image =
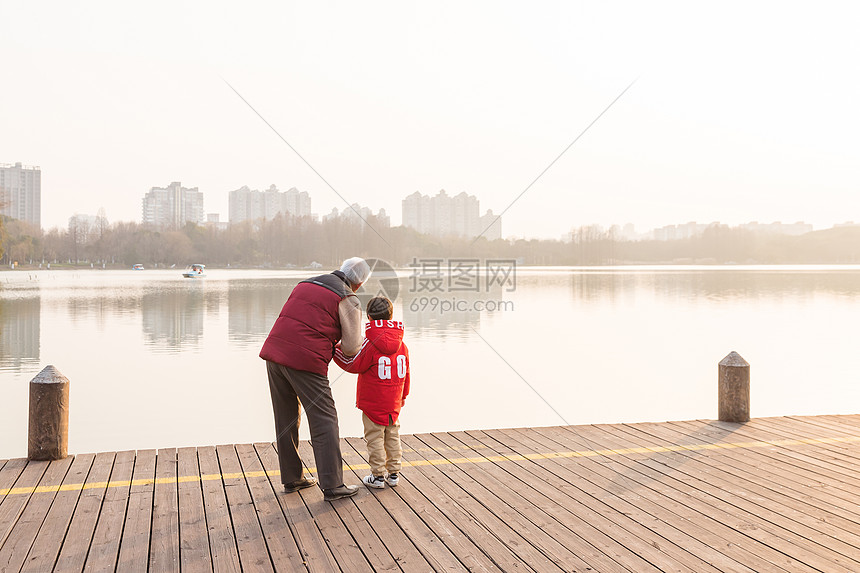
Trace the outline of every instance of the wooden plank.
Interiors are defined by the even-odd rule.
[[[113,467],[110,475],[110,485],[106,490],[97,522],[95,532],[86,559],[84,570],[88,572],[112,571],[116,567],[129,497],[135,461],[135,451],[124,451],[116,454]]]
[[[460,464],[457,458],[449,458],[437,451],[440,456],[451,462],[451,466],[443,466],[443,472],[448,473],[454,468],[460,470],[456,478],[458,484],[495,514],[522,530],[524,538],[564,570],[577,570],[587,568],[588,564],[570,548],[578,543],[575,534],[560,524],[530,501],[522,497],[506,484],[498,481],[485,469],[486,464]],[[441,439],[444,434],[422,434],[414,436],[430,447],[445,446],[446,442]],[[617,571],[630,571],[619,564]]]
[[[788,497],[792,501],[803,501],[803,512],[814,516],[815,521],[826,519],[828,523],[853,531],[860,520],[860,507],[856,504],[858,488],[810,473],[796,462],[788,461],[778,454],[770,455],[766,449],[750,448],[745,450],[731,449],[721,450],[720,462],[724,468],[746,481]],[[666,424],[666,430],[673,430],[682,433],[695,431],[698,436],[707,435],[716,445],[736,438],[708,425],[697,423],[674,422]],[[709,460],[713,457],[710,452],[703,452],[701,457]],[[778,480],[771,479],[774,472],[779,472],[782,479]],[[814,451],[803,445],[803,450],[814,456]],[[767,473],[760,471],[764,466],[768,469]]]
[[[156,465],[156,482],[153,489],[152,530],[149,552],[150,570],[153,571],[178,573],[180,565],[178,489],[177,476],[177,453],[175,449],[162,449],[157,452]]]
[[[802,419],[811,423],[815,423],[819,424],[826,423],[828,427],[834,427],[840,429],[845,433],[855,436],[860,435],[860,415],[823,415],[825,416],[803,417],[789,417],[792,419]]]
[[[241,571],[238,549],[233,528],[224,484],[215,448],[211,446],[197,448],[197,453],[200,472],[206,522],[208,530],[209,544],[213,568],[215,572],[236,573]]]
[[[658,507],[652,511],[666,521],[673,522],[678,518],[687,522],[691,530],[721,552],[741,563],[759,571],[811,572],[816,570],[787,556],[767,545],[748,543],[742,531],[732,525],[740,520],[730,513],[717,510],[700,502],[688,492],[694,488],[686,483],[675,484],[674,480],[639,464],[622,454],[605,458],[591,457],[579,457],[575,459],[559,458],[558,463],[578,473],[581,466],[603,477],[611,484],[618,484],[608,490],[609,498],[622,495],[626,492],[636,492],[638,505],[644,498]],[[565,428],[547,428],[511,430],[503,431],[519,440],[534,441],[539,451],[555,450],[576,451],[598,449],[603,446],[582,438],[583,429],[578,427],[576,433],[567,432]]]
[[[711,531],[716,537],[708,537],[710,544],[736,560],[758,570],[778,570],[793,572],[800,571],[811,572],[815,569],[788,557],[764,543],[749,542],[743,531],[744,525],[742,516],[705,503],[697,497],[694,484],[680,482],[640,464],[624,455],[613,455],[602,459],[589,457],[577,458],[577,465],[582,465],[610,480],[620,480],[619,491],[632,491],[686,520],[693,526],[699,525],[703,529]],[[574,435],[565,428],[541,428],[533,430],[516,430],[515,434],[532,438],[547,447],[560,447],[569,450],[587,450],[603,446],[593,442],[594,436],[588,441],[582,441],[580,427]],[[761,568],[757,567],[756,563],[771,563]]]
[[[684,547],[695,540],[671,528],[648,529],[620,512],[606,511],[600,501],[576,489],[573,482],[566,482],[550,471],[541,471],[531,462],[528,468],[518,460],[496,466],[498,471],[505,471],[498,477],[503,481],[526,484],[530,489],[522,494],[557,517],[566,527],[574,529],[586,542],[571,548],[595,570],[617,567],[616,561],[629,568],[641,560],[647,560],[647,567],[656,567],[662,570],[686,570],[698,573],[745,569],[715,552],[707,560],[691,555]],[[478,443],[495,446],[489,455],[518,457],[522,454],[496,441],[485,432],[451,432],[452,437],[460,439],[467,445]],[[714,566],[714,558],[722,558],[723,570]],[[659,549],[652,545],[656,542]]]
[[[253,446],[249,444],[235,446],[242,469],[246,473],[246,480],[263,534],[266,546],[276,570],[302,571],[306,570],[299,550],[276,496]]]
[[[750,493],[742,484],[710,479],[706,471],[691,461],[684,450],[679,452],[656,453],[638,461],[643,464],[669,475],[673,474],[680,481],[695,482],[695,496],[710,505],[734,513],[741,521],[744,534],[767,544],[815,568],[824,568],[830,571],[848,571],[852,570],[851,560],[833,554],[817,543],[809,541],[803,534],[797,532],[794,523],[784,518],[780,513],[769,509],[763,505],[748,500]],[[595,426],[597,430],[604,431],[607,447],[616,447],[621,443],[631,444],[608,427]],[[817,535],[814,531],[800,527],[801,532]],[[634,443],[634,446],[648,445],[646,440]],[[658,445],[665,445],[665,442],[652,441]],[[667,466],[674,469],[670,472],[666,471]]]
[[[809,417],[792,416],[780,418],[767,418],[762,421],[771,424],[778,424],[782,426],[795,428],[805,433],[812,432],[829,436],[838,436],[849,440],[832,444],[838,450],[856,458],[860,457],[860,427],[851,423],[855,422],[860,424],[860,420],[856,417],[838,416],[821,416]]]
[[[139,450],[136,455],[131,486],[129,493],[127,509],[118,558],[117,570],[125,572],[146,572],[149,560],[149,556],[154,490],[154,484],[156,465],[156,450]]]
[[[854,464],[860,461],[859,443],[827,443],[830,439],[847,438],[856,438],[855,434],[847,434],[840,431],[828,431],[817,425],[804,426],[802,421],[795,422],[761,419],[739,428],[727,427],[725,423],[716,421],[698,421],[690,422],[709,435],[722,435],[727,442],[760,441],[772,441],[777,443],[753,449],[758,452],[765,453],[784,458],[798,467],[856,485],[860,485],[860,480],[853,471],[843,466]],[[808,443],[786,444],[780,442],[802,441]],[[808,442],[823,438],[824,442]],[[728,436],[737,436],[730,440]]]
[[[20,459],[5,460],[0,469],[0,490],[7,490],[12,488],[27,465],[27,459]],[[17,494],[5,494],[0,496],[0,507],[6,499]],[[2,537],[0,537],[0,544],[2,544]],[[0,521],[1,526],[3,521]]]
[[[12,488],[27,465],[27,459],[20,459],[5,460],[0,469],[0,490],[7,490]],[[9,496],[17,494],[5,494],[0,496],[0,506]],[[2,543],[2,538],[0,538],[0,543]]]
[[[792,452],[792,457],[802,461],[801,466],[845,482],[860,485],[860,480],[850,468],[859,461],[856,443],[832,443],[811,443],[782,448],[777,450],[786,453]],[[857,437],[853,434],[828,431],[816,425],[806,425],[801,421],[791,422],[774,419],[764,419],[742,429],[741,435],[754,436],[758,439],[783,440],[796,440],[825,439],[847,437]],[[718,422],[713,424],[724,430],[722,423]],[[807,454],[811,451],[815,451],[813,457]]]
[[[16,458],[18,459],[5,460],[0,468],[0,489],[6,489],[11,487],[14,483],[27,464],[27,459],[23,458]],[[1,505],[6,496],[0,496],[0,503]]]
[[[53,569],[55,573],[81,572],[84,568],[88,551],[94,535],[99,515],[116,455],[112,452],[96,454],[76,507],[66,536],[63,542],[57,562]]]
[[[46,461],[39,461],[29,462],[23,459],[9,461],[0,474],[0,479],[3,483],[4,489],[20,489],[29,492],[25,493],[12,492],[0,499],[0,549],[3,546],[30,498],[33,494],[28,489],[36,487],[51,463]]]
[[[484,525],[501,543],[510,548],[516,556],[536,571],[544,572],[567,570],[556,563],[528,541],[529,532],[516,524],[513,520],[509,520],[505,514],[500,515],[486,507],[481,500],[471,495],[463,485],[466,481],[463,470],[453,465],[449,466],[430,464],[416,464],[413,468],[424,474],[430,481],[434,483],[459,506],[470,514],[478,522]],[[431,462],[438,459],[438,455],[433,455],[434,451],[414,436],[401,436],[403,444],[415,452],[420,451],[423,462]],[[471,539],[477,544],[482,544],[486,541],[476,536]],[[415,454],[406,454],[408,460]],[[507,556],[500,554],[503,559]],[[422,447],[428,450],[421,451]]]
[[[470,571],[529,570],[528,566],[469,513],[464,510],[451,498],[447,496],[437,483],[430,480],[420,471],[415,468],[410,468],[410,462],[424,460],[411,448],[403,448],[405,473],[401,473],[401,481],[395,491],[413,511],[419,515],[442,541]],[[364,446],[364,441],[359,438],[351,438],[346,440],[355,451]]]
[[[74,457],[71,467],[63,480],[63,486],[53,499],[43,523],[39,529],[29,553],[21,571],[34,572],[47,571],[52,570],[58,557],[82,491],[82,487],[95,459],[95,454],[83,454]]]
[[[784,493],[777,491],[773,485],[783,483],[785,473],[772,467],[768,468],[766,484],[755,483],[753,473],[742,473],[728,466],[728,461],[738,452],[729,450],[717,451],[712,450],[705,452],[677,452],[691,460],[683,470],[688,474],[720,490],[728,502],[728,495],[736,496],[738,500],[731,500],[736,505],[808,540],[813,541],[830,552],[843,556],[860,564],[860,535],[851,531],[857,524],[843,520],[844,529],[831,523],[839,517],[821,512],[814,516],[808,513],[813,509],[800,499],[800,492],[795,490]],[[619,431],[639,432],[639,435],[646,435],[658,443],[679,443],[688,439],[688,435],[667,425],[653,424],[640,424],[635,427],[619,428]],[[825,556],[821,549],[813,546],[812,550]],[[780,508],[776,512],[770,508]]]
[[[803,436],[815,435],[852,437],[853,440],[845,442],[835,442],[831,444],[818,444],[823,447],[845,452],[855,456],[859,453],[857,440],[860,436],[860,428],[851,424],[857,417],[815,416],[785,416],[783,417],[772,417],[755,419],[754,427],[771,431],[778,429],[783,432],[790,431]]]
[[[839,467],[847,463],[836,460],[826,460],[827,456],[817,451],[814,445],[784,446],[775,445],[767,447],[748,448],[745,452],[745,458],[758,460],[758,464],[767,467],[778,467],[786,469],[782,479],[800,484],[812,484],[805,489],[808,495],[822,499],[839,507],[836,513],[853,515],[857,513],[856,498],[852,491],[856,491],[860,484],[839,472],[832,471],[832,468]],[[704,426],[698,431],[712,435],[711,439],[737,443],[739,440],[756,441],[768,439],[784,439],[779,435],[775,436],[769,433],[763,433],[759,430],[741,430],[734,432],[723,427],[719,421]],[[853,465],[852,461],[846,465]]]
[[[177,455],[179,530],[180,562],[180,570],[187,573],[212,572],[213,566],[210,551],[203,496],[197,452],[195,447],[178,448]]]
[[[397,571],[456,570],[466,570],[462,563],[415,512],[403,500],[398,494],[398,490],[402,491],[410,487],[401,481],[401,485],[394,489],[387,486],[381,490],[374,490],[361,485],[371,495],[357,495],[354,500],[358,510],[379,534],[386,553],[386,570]],[[347,440],[341,440],[344,461],[350,466],[367,466],[366,458]],[[366,475],[371,474],[369,469],[353,470],[345,470],[345,475],[358,482]],[[364,440],[356,439],[360,444],[364,448]],[[379,566],[375,566],[375,570],[382,570]]]
[[[17,571],[22,567],[32,545],[48,513],[57,492],[56,488],[61,485],[73,462],[72,456],[61,460],[50,462],[39,483],[39,487],[52,488],[47,491],[41,492],[37,491],[30,496],[17,521],[5,540],[0,551],[0,571]]]
[[[717,454],[713,451],[703,454],[714,456],[714,460],[702,460],[703,452],[680,451],[671,455],[690,459],[683,467],[684,473],[700,481],[704,487],[715,487],[714,496],[736,506],[781,529],[776,531],[778,535],[833,563],[840,563],[849,569],[860,570],[860,549],[852,543],[860,543],[860,536],[822,521],[819,516],[812,517],[806,513],[809,508],[795,496],[786,495],[755,483],[743,476],[723,469],[725,460],[735,453],[727,450]],[[650,424],[648,438],[658,444],[674,439],[686,439],[685,435],[674,431],[666,426]],[[765,470],[765,475],[773,484],[785,480],[785,474],[772,467]],[[625,428],[617,428],[613,433],[617,435]]]
[[[255,449],[266,471],[270,483],[274,491],[278,492],[277,499],[288,523],[292,530],[306,567],[312,572],[326,572],[335,571],[339,569],[315,521],[311,515],[301,495],[297,493],[286,494],[282,492],[283,488],[278,471],[279,465],[277,454],[272,443],[260,443],[255,445]]]
[[[667,453],[629,454],[629,457],[641,465],[673,479],[672,485],[677,488],[681,484],[695,484],[686,490],[690,497],[703,505],[702,512],[723,512],[727,515],[726,519],[738,524],[738,529],[749,538],[768,545],[784,553],[813,568],[824,568],[832,572],[839,571],[847,572],[852,570],[824,555],[814,546],[795,533],[769,521],[759,516],[752,508],[750,504],[746,504],[741,496],[727,494],[719,488],[700,480],[701,476],[691,475],[686,472],[688,461],[676,452]],[[636,447],[644,444],[622,440],[607,427],[595,425],[590,439],[608,449]]]
[[[365,548],[370,553],[379,549],[378,542],[371,545],[367,535],[372,533],[372,529],[355,506],[355,500],[351,498],[325,502],[320,488],[307,488],[298,492],[320,529],[334,558],[343,571],[372,571],[373,567],[364,552]],[[300,443],[299,452],[307,468],[307,462],[314,459],[310,444],[305,441]],[[352,532],[356,523],[365,529],[359,538],[365,540],[367,547],[362,547],[354,537]],[[367,495],[366,492],[360,492],[356,495]],[[309,469],[305,469],[305,474],[310,475]],[[348,527],[349,523],[353,528]]]
[[[677,560],[697,569],[747,573],[775,567],[765,559],[757,560],[715,533],[709,527],[700,525],[685,515],[683,506],[674,501],[655,494],[630,478],[629,473],[619,472],[591,458],[539,458],[554,446],[532,438],[516,430],[488,430],[480,433],[499,442],[502,455],[520,455],[534,457],[529,460],[519,460],[515,462],[574,499],[584,508],[583,517],[591,520],[591,512],[596,512],[615,522],[636,534],[660,551],[671,552]],[[678,550],[689,552],[694,560],[685,559]],[[704,560],[708,565],[698,565],[697,560]],[[511,448],[509,453],[504,451],[504,446]],[[599,524],[601,520],[594,518],[594,523]]]
[[[240,562],[243,570],[262,571],[273,571],[272,562],[268,553],[260,523],[256,513],[246,481],[242,473],[235,447],[231,445],[218,445],[216,450],[223,477],[226,495],[229,507],[238,548]]]
[[[55,571],[149,570],[240,571],[240,554],[245,570],[371,571],[476,570],[554,571],[575,569],[609,570],[724,571],[843,572],[860,570],[860,478],[852,470],[860,459],[860,442],[831,440],[860,436],[860,416],[757,418],[743,425],[704,421],[465,432],[404,437],[404,473],[399,488],[358,492],[359,496],[329,504],[317,487],[286,495],[281,488],[275,451],[271,443],[162,453],[143,452],[136,462],[132,452],[68,458],[65,473],[55,464],[0,459],[0,488],[24,488],[0,497],[0,570]],[[348,484],[364,476],[364,441],[355,439],[343,443],[344,459],[357,469],[346,472]],[[233,521],[240,532],[257,523],[257,542],[237,544]],[[583,456],[557,455],[573,450],[603,450]],[[307,442],[299,447],[306,460],[313,459]],[[483,455],[493,458],[473,464],[468,458]],[[708,449],[708,444],[731,444],[728,448]]]
[[[808,448],[804,446],[795,446],[788,449],[804,454],[809,448],[814,451],[815,464],[805,463],[827,475],[855,486],[860,486],[860,479],[851,468],[860,462],[860,445],[856,441],[847,443],[830,440],[837,439],[857,439],[857,432],[846,432],[843,426],[834,426],[830,428],[820,425],[825,422],[813,424],[803,420],[773,419],[762,419],[752,429],[759,431],[773,432],[777,436],[795,437],[806,440],[813,439],[820,439],[824,443],[816,443],[808,444]]]
[[[479,481],[490,486],[502,500],[516,507],[533,506],[540,509],[541,514],[525,508],[539,519],[551,518],[549,531],[553,532],[555,538],[590,566],[598,570],[609,570],[623,568],[633,571],[657,571],[652,563],[658,559],[676,570],[684,570],[677,561],[650,546],[634,536],[626,536],[626,541],[632,546],[628,548],[614,540],[600,529],[615,531],[617,535],[623,536],[623,532],[611,522],[603,520],[602,526],[599,530],[589,519],[583,519],[566,507],[571,500],[560,494],[559,490],[546,484],[545,480],[537,480],[530,473],[522,471],[514,464],[481,463],[476,465],[477,473],[471,472]],[[480,442],[465,432],[433,434],[450,447],[460,443],[466,446],[483,446]],[[509,493],[503,490],[514,490],[507,484],[516,484],[516,492]],[[466,455],[479,455],[475,449]],[[595,513],[589,517],[595,519],[601,517]],[[489,452],[492,456],[498,452]]]

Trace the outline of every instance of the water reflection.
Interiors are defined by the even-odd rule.
[[[411,334],[443,338],[448,337],[461,338],[473,335],[472,329],[479,328],[483,316],[501,311],[500,305],[505,299],[503,289],[494,287],[490,292],[452,292],[416,293],[411,291],[408,280],[401,278],[400,282],[399,295],[395,301],[395,318],[403,320]],[[231,343],[246,345],[260,344],[271,328],[290,293],[299,280],[259,281],[255,280],[230,281],[227,291],[228,319],[228,336]]]
[[[855,270],[805,271],[760,270],[734,271],[721,269],[717,270],[692,271],[684,270],[657,272],[646,271],[634,272],[604,271],[570,273],[568,280],[572,296],[576,300],[590,301],[603,300],[615,301],[636,291],[649,291],[661,297],[674,299],[723,301],[739,299],[761,299],[780,300],[786,298],[806,298],[816,293],[853,297],[860,295],[860,273]],[[533,277],[520,278],[520,285],[544,283]]]
[[[136,314],[140,308],[140,301],[139,296],[91,290],[86,295],[76,292],[65,301],[65,305],[68,317],[73,324],[84,323],[94,325],[100,330],[104,329],[112,317],[126,313]]]
[[[464,338],[474,336],[473,330],[478,330],[483,320],[494,313],[503,312],[511,307],[505,306],[507,297],[501,288],[495,288],[488,292],[414,292],[402,287],[399,303],[401,317],[409,331],[417,336]]]
[[[41,301],[39,297],[27,297],[8,300],[0,299],[0,369],[19,370],[38,365],[40,358],[40,323]]]
[[[517,269],[516,291],[466,292],[416,292],[404,272],[395,306],[396,317],[405,321],[416,385],[406,421],[409,432],[542,425],[559,421],[530,388],[531,384],[571,423],[713,418],[715,363],[733,349],[756,366],[755,416],[855,412],[860,402],[860,358],[853,346],[860,313],[860,267],[835,269]],[[108,272],[47,274],[40,283],[8,280],[9,273],[0,272],[0,384],[6,392],[0,406],[0,458],[21,456],[26,440],[26,382],[46,364],[55,364],[75,383],[75,452],[271,440],[270,398],[258,350],[294,285],[314,272],[225,271],[202,282],[179,281],[173,272],[137,274]],[[343,435],[361,435],[360,419],[353,410],[355,378],[333,371]],[[517,306],[481,311],[481,304],[511,302]],[[552,348],[554,360],[535,360]],[[671,350],[671,362],[654,362]],[[117,405],[134,403],[132,410]]]
[[[190,288],[168,289],[148,292],[141,297],[140,304],[142,326],[145,342],[148,346],[175,351],[194,348],[200,345],[204,335],[204,311],[216,314],[220,307],[220,293],[206,289],[194,283]]]
[[[227,293],[228,315],[228,337],[230,341],[244,345],[250,345],[260,343],[267,334],[274,323],[291,291],[298,281],[294,280],[262,281],[242,280],[240,281],[230,281]]]

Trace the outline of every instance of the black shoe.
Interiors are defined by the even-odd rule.
[[[331,501],[352,496],[356,494],[359,490],[358,486],[352,485],[342,485],[338,487],[324,490],[324,501]]]
[[[317,480],[313,478],[302,478],[302,479],[292,482],[284,484],[284,489],[286,493],[290,493],[317,485]]]

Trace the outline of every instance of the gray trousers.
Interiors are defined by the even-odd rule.
[[[267,370],[274,414],[281,478],[282,483],[286,484],[301,479],[303,474],[303,466],[298,452],[300,413],[300,402],[307,416],[319,483],[322,489],[334,488],[343,484],[343,466],[340,444],[337,412],[327,377],[307,371],[293,369],[267,360]]]

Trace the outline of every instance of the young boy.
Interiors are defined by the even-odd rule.
[[[399,435],[399,414],[410,389],[409,359],[407,347],[402,341],[404,331],[402,322],[392,320],[393,308],[392,302],[385,296],[377,296],[368,301],[366,311],[370,321],[365,327],[365,339],[357,355],[347,358],[342,352],[339,344],[335,347],[334,361],[347,372],[358,373],[356,406],[363,412],[364,433],[367,444],[369,464],[373,473],[363,478],[363,484],[373,488],[384,488],[386,482],[392,487],[397,486],[401,467],[402,450]]]

